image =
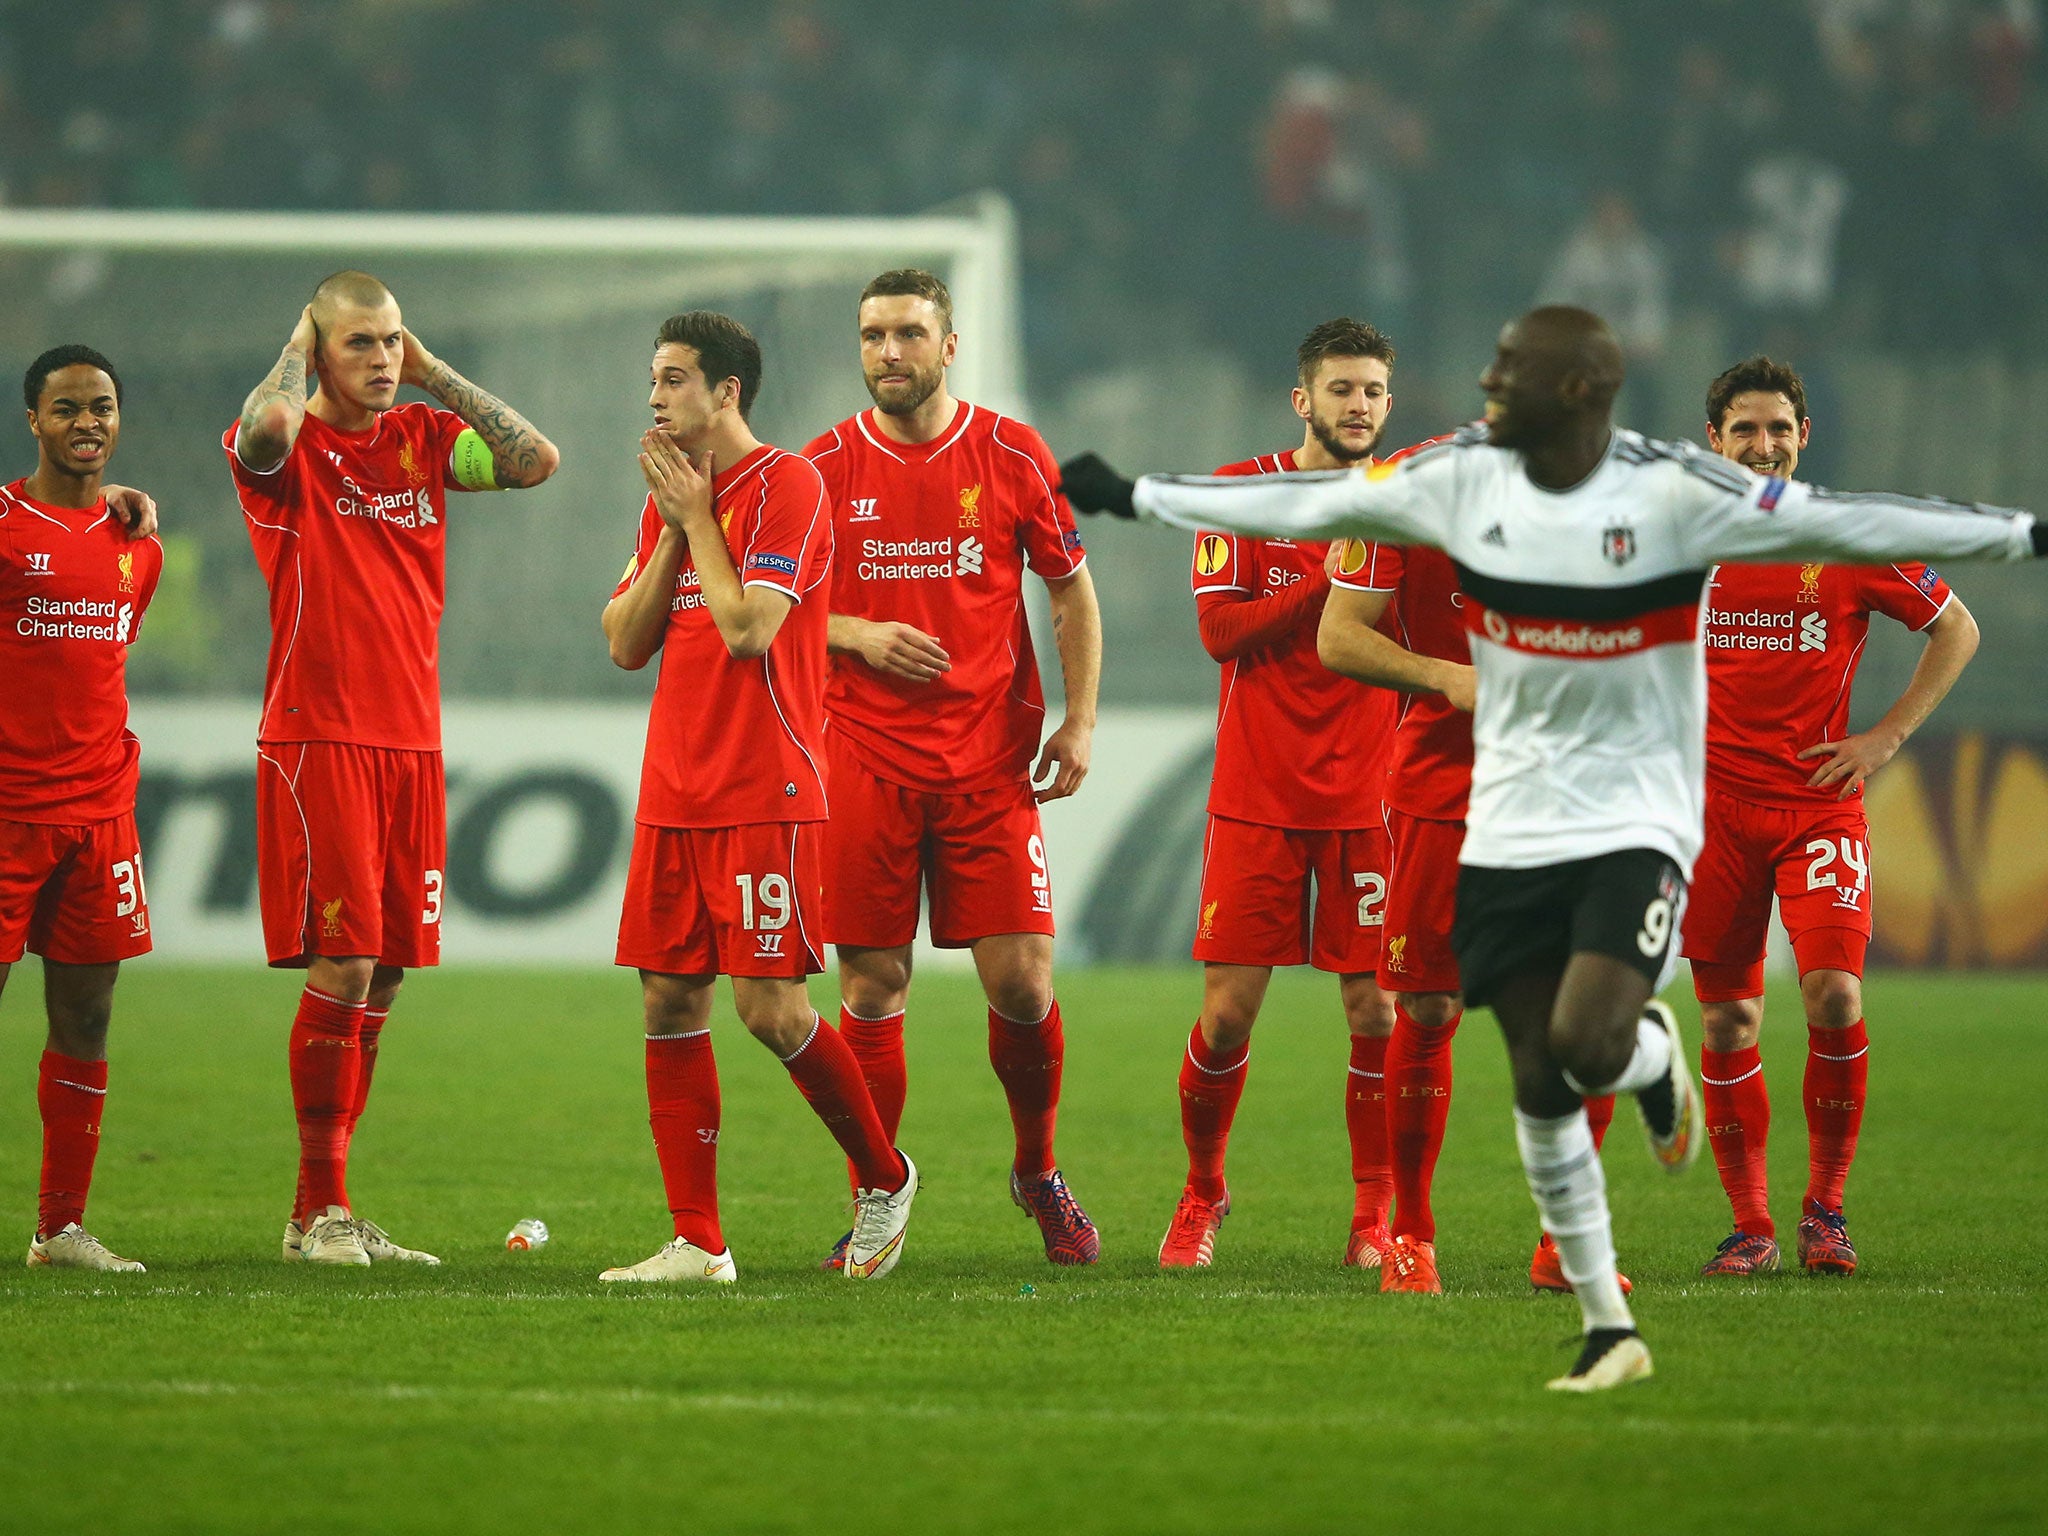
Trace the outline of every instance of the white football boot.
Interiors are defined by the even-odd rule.
[[[82,1269],[105,1272],[146,1273],[144,1264],[114,1254],[76,1222],[71,1222],[47,1238],[32,1240],[26,1258],[26,1266]]]
[[[607,1269],[598,1278],[605,1282],[662,1282],[695,1281],[728,1284],[737,1281],[737,1271],[729,1248],[715,1255],[677,1236],[651,1257],[632,1265]]]
[[[371,1259],[346,1208],[330,1204],[305,1227],[300,1241],[300,1257],[304,1262],[317,1264],[362,1267],[370,1266]]]
[[[302,1260],[303,1228],[297,1217],[289,1218],[284,1230],[282,1246],[282,1256],[285,1262],[297,1262]]]
[[[419,1264],[425,1266],[437,1266],[442,1262],[439,1257],[423,1251],[411,1249],[395,1243],[381,1227],[367,1219],[355,1218],[355,1225],[361,1244],[374,1263],[392,1261]]]
[[[1645,1005],[1644,1017],[1661,1026],[1670,1038],[1670,1057],[1665,1080],[1636,1093],[1638,1109],[1652,1154],[1660,1166],[1674,1175],[1691,1167],[1706,1140],[1702,1093],[1694,1082],[1674,1010],[1657,998]]]
[[[1586,1335],[1581,1354],[1570,1372],[1547,1383],[1548,1390],[1583,1394],[1607,1390],[1632,1382],[1647,1379],[1654,1375],[1651,1357],[1641,1337],[1632,1329],[1596,1329]]]
[[[901,1151],[906,1174],[902,1188],[890,1193],[874,1187],[856,1190],[854,1223],[846,1251],[842,1274],[849,1280],[880,1279],[898,1263],[919,1178],[914,1163]]]

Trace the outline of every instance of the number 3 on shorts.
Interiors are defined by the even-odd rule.
[[[1659,896],[1648,905],[1644,915],[1643,926],[1636,939],[1639,948],[1646,957],[1655,958],[1664,952],[1670,940],[1673,916],[1673,903],[1669,897]]]
[[[423,926],[438,924],[441,918],[443,878],[442,870],[430,869],[425,872],[425,905],[421,920]]]

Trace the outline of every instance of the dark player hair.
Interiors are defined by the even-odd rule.
[[[923,298],[932,303],[938,312],[941,335],[951,334],[953,327],[953,305],[949,290],[938,276],[926,269],[907,268],[887,270],[875,277],[862,291],[859,301],[862,305],[870,298],[889,296],[907,296]]]
[[[1735,396],[1750,392],[1780,393],[1792,404],[1796,420],[1807,420],[1806,400],[1802,380],[1793,368],[1760,354],[1734,365],[1713,380],[1706,397],[1707,420],[1717,433]]]
[[[1396,360],[1396,351],[1390,340],[1374,326],[1348,317],[1322,322],[1310,331],[1297,349],[1298,370],[1301,386],[1310,389],[1317,370],[1324,360],[1334,357],[1365,357],[1380,360],[1391,370]]]
[[[118,406],[122,399],[122,384],[110,361],[100,352],[81,344],[65,344],[46,350],[31,363],[24,377],[24,396],[27,409],[34,412],[39,406],[42,390],[49,376],[62,368],[77,365],[91,366],[105,372],[112,381]]]
[[[745,327],[727,315],[710,311],[691,311],[669,317],[659,329],[656,345],[684,345],[695,349],[707,387],[714,387],[731,377],[739,383],[738,407],[743,421],[748,420],[762,381],[763,365],[759,343]]]

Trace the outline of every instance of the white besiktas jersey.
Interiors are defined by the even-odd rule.
[[[1455,562],[1477,678],[1474,771],[1462,863],[1491,868],[1536,868],[1641,846],[1666,853],[1689,873],[1702,841],[1706,684],[1699,618],[1707,572],[1716,561],[2031,558],[2031,514],[1879,493],[1849,494],[1756,474],[1695,447],[1617,430],[1595,471],[1567,491],[1550,491],[1529,480],[1520,453],[1491,446],[1478,426],[1397,463],[1336,472],[1240,478],[1145,476],[1134,497],[1141,514],[1185,529],[1312,539],[1349,537],[1438,546]]]

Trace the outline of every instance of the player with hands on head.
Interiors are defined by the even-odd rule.
[[[822,970],[820,848],[827,811],[823,704],[833,531],[819,475],[805,459],[759,442],[747,422],[762,382],[761,349],[747,329],[725,315],[697,310],[665,320],[656,337],[649,402],[655,417],[639,448],[649,494],[640,514],[634,553],[602,616],[612,661],[634,671],[660,653],[616,960],[641,976],[649,1117],[675,1235],[650,1258],[602,1273],[610,1282],[734,1281],[738,1274],[721,1226],[715,1173],[722,1107],[708,1019],[717,976],[729,976],[741,1023],[777,1056],[855,1169],[855,1216],[842,1273],[849,1279],[879,1279],[897,1264],[919,1179],[914,1165],[892,1145],[848,1044],[810,1006],[805,979]]]
[[[1229,1133],[1249,1070],[1250,1039],[1275,966],[1304,964],[1335,975],[1349,1037],[1344,1103],[1355,1196],[1343,1263],[1375,1270],[1389,1244],[1386,1222],[1391,1191],[1383,1072],[1394,1010],[1376,982],[1390,857],[1378,799],[1398,708],[1395,694],[1359,684],[1324,667],[1316,654],[1317,626],[1327,596],[1350,595],[1385,601],[1394,571],[1378,547],[1204,534],[1195,539],[1192,582],[1203,645],[1219,664],[1218,723],[1193,956],[1204,963],[1203,1007],[1179,1063],[1179,1095],[1188,1174],[1158,1255],[1163,1267],[1207,1266],[1230,1201],[1224,1167]],[[1300,342],[1291,404],[1304,425],[1301,446],[1219,469],[1221,475],[1251,475],[1371,464],[1392,408],[1393,345],[1377,328],[1344,317],[1318,325]]]
[[[855,1053],[892,1137],[908,1091],[903,1037],[922,884],[935,946],[970,949],[986,997],[989,1058],[1008,1100],[1013,1138],[1010,1197],[1036,1221],[1049,1261],[1093,1263],[1099,1235],[1067,1186],[1053,1149],[1064,1056],[1063,1020],[1053,989],[1053,910],[1039,805],[1075,794],[1089,770],[1101,663],[1101,626],[1094,588],[1049,448],[1031,427],[951,395],[946,376],[959,346],[946,285],[930,271],[902,269],[877,275],[859,297],[857,319],[863,378],[874,404],[805,447],[824,480],[838,547],[832,582],[827,744],[834,804],[826,835],[826,937],[838,948],[842,1006],[839,1027]],[[1065,688],[1065,718],[1041,743],[1045,706],[1026,616],[1023,576],[1027,568],[1045,582]]]
[[[1703,1138],[1700,1104],[1670,1009],[1655,998],[1677,962],[1688,876],[1701,844],[1706,688],[1699,632],[1708,571],[1717,561],[2037,557],[2048,543],[2031,514],[1891,495],[1851,495],[1751,472],[1686,444],[1648,440],[1611,422],[1624,365],[1612,330],[1589,311],[1549,305],[1506,325],[1483,377],[1486,421],[1397,463],[1335,473],[1244,478],[1149,476],[1133,485],[1096,457],[1063,469],[1064,490],[1077,506],[1145,516],[1177,527],[1302,538],[1370,538],[1442,548],[1454,562],[1477,679],[1472,783],[1452,940],[1467,1003],[1493,1007],[1505,1037],[1514,1084],[1518,1144],[1532,1194],[1581,1308],[1586,1336],[1577,1361],[1552,1387],[1580,1393],[1648,1376],[1652,1365],[1618,1281],[1604,1177],[1582,1103],[1589,1094],[1633,1093],[1656,1161],[1676,1173],[1691,1163]]]
[[[1702,1076],[1710,1146],[1733,1212],[1733,1228],[1701,1273],[1742,1278],[1779,1268],[1780,1256],[1767,1194],[1766,1147],[1771,1114],[1758,1045],[1764,1010],[1764,957],[1774,892],[1796,956],[1809,1045],[1802,1095],[1808,1134],[1809,1175],[1798,1231],[1798,1262],[1811,1273],[1852,1274],[1859,1263],[1843,1217],[1843,1194],[1864,1110],[1869,1057],[1860,979],[1872,928],[1869,835],[1861,790],[1947,694],[1978,647],[1978,626],[1961,600],[1927,565],[1814,563],[1722,564],[1709,577],[1705,636],[1708,685],[1705,839],[1694,877],[1684,943],[1702,1013]],[[1707,393],[1707,437],[1715,452],[1761,475],[1791,478],[1811,432],[1803,385],[1795,370],[1759,355],[1716,377]],[[1928,637],[1905,691],[1868,731],[1848,732],[1849,695],[1873,613],[1881,613]]]
[[[272,633],[258,743],[258,882],[269,963],[307,972],[290,1036],[290,1073],[301,1148],[298,1187],[282,1244],[285,1260],[354,1267],[384,1260],[438,1263],[354,1215],[345,1184],[349,1145],[368,1098],[383,1028],[408,967],[438,965],[446,843],[437,633],[444,600],[448,492],[534,487],[558,466],[558,450],[519,414],[432,355],[406,326],[391,290],[369,273],[344,270],[320,282],[278,359],[222,440],[268,596]],[[441,406],[397,402],[402,384],[431,393]]]
[[[104,476],[121,434],[122,385],[112,363],[92,348],[76,344],[47,349],[31,363],[23,380],[27,422],[38,453],[35,470],[0,489],[0,992],[26,951],[42,956],[47,1032],[36,1084],[43,1143],[37,1222],[25,1259],[29,1266],[141,1273],[144,1264],[113,1254],[83,1226],[108,1086],[107,1043],[119,963],[151,950],[151,934],[135,810],[141,748],[129,727],[124,660],[162,573],[154,503],[131,489],[120,512]]]

